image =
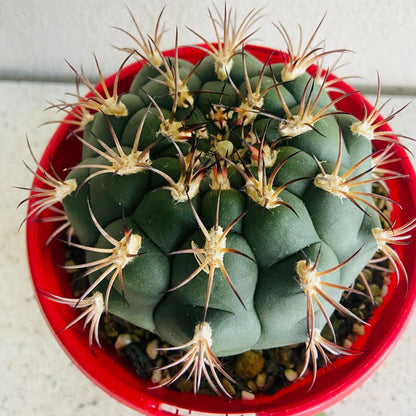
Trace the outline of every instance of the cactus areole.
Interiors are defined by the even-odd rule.
[[[296,54],[283,28],[278,28],[287,43],[287,53],[245,45],[245,32],[259,17],[252,12],[230,36],[230,13],[226,10],[221,24],[212,16],[214,27],[221,26],[225,34],[214,44],[207,41],[197,47],[177,47],[162,54],[158,48],[161,29],[157,26],[152,42],[137,42],[136,49],[126,50],[139,61],[121,67],[114,76],[93,86],[82,71],[76,77],[92,91],[74,103],[55,106],[69,113],[55,134],[38,168],[31,194],[27,224],[29,260],[43,310],[55,331],[60,331],[82,315],[90,326],[88,339],[82,338],[77,324],[59,334],[60,341],[72,357],[99,385],[123,402],[147,414],[166,414],[187,409],[209,412],[243,412],[281,415],[314,414],[346,395],[373,372],[395,342],[414,307],[413,255],[405,265],[392,247],[408,240],[414,227],[415,201],[405,177],[415,178],[409,161],[379,112],[341,80],[322,70],[321,59],[332,53],[308,47]],[[221,380],[235,381],[222,367],[221,359],[247,351],[281,347],[298,343],[306,344],[304,371],[293,385],[272,396],[261,395],[250,401],[230,400]],[[177,369],[157,387],[139,379],[105,348],[94,348],[95,358],[88,349],[99,340],[98,323],[107,312],[154,333],[182,355],[172,365]],[[329,322],[334,310],[359,322],[360,318],[340,304],[342,292],[358,292],[351,286],[377,252],[390,259],[400,280],[373,317],[365,334],[354,347],[363,353],[352,356],[334,340],[325,340],[320,332]],[[66,267],[67,271],[83,267],[90,287],[77,298],[71,293],[65,268],[56,267],[63,259],[64,245],[85,251],[85,263]],[[165,387],[189,371],[195,394],[204,379],[221,398],[173,393]],[[402,210],[394,204],[394,221],[380,211],[378,201],[388,202],[398,196],[398,185],[406,197]],[[317,358],[343,354],[327,372],[316,369]],[[371,187],[382,182],[390,193],[387,197],[374,194]],[[65,229],[79,240],[64,241],[57,235]]]

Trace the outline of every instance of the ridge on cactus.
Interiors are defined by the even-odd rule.
[[[90,285],[79,298],[63,298],[39,289],[49,299],[84,311],[71,325],[86,317],[85,325],[90,324],[89,344],[99,343],[98,326],[102,314],[111,314],[156,334],[171,346],[163,349],[184,354],[161,370],[176,368],[176,373],[158,386],[167,386],[184,376],[193,378],[195,394],[204,378],[217,394],[229,396],[221,381],[237,382],[222,367],[221,358],[254,349],[259,350],[301,343],[306,344],[305,360],[299,378],[311,367],[315,380],[319,354],[327,365],[331,356],[353,353],[338,344],[330,318],[334,311],[366,324],[359,317],[340,303],[343,292],[368,296],[351,287],[378,251],[389,259],[396,272],[408,279],[404,265],[392,246],[406,243],[416,226],[416,219],[398,226],[377,207],[376,200],[394,201],[371,190],[376,182],[388,190],[387,182],[405,177],[389,169],[400,134],[378,130],[396,115],[397,111],[381,122],[380,82],[374,110],[360,120],[338,109],[339,103],[350,95],[337,91],[336,79],[323,69],[323,59],[330,55],[345,53],[344,49],[328,51],[313,45],[323,18],[305,46],[296,49],[284,26],[277,26],[288,52],[273,54],[263,63],[250,54],[245,46],[261,17],[260,11],[252,10],[237,26],[234,11],[224,6],[224,12],[208,10],[217,42],[213,43],[190,29],[205,45],[195,47],[204,57],[195,64],[181,59],[176,29],[174,54],[166,54],[159,49],[164,31],[163,9],[157,19],[153,36],[145,35],[129,10],[137,35],[116,27],[133,41],[133,46],[118,48],[128,54],[117,71],[112,89],[108,88],[95,57],[100,83],[95,87],[83,72],[75,70],[77,93],[73,95],[75,102],[50,105],[70,115],[65,119],[71,135],[82,144],[82,158],[76,166],[67,165],[67,177],[59,177],[51,166],[41,166],[30,150],[38,171],[28,167],[41,185],[32,187],[27,220],[55,221],[60,225],[47,242],[68,229],[66,245],[85,251],[85,262],[66,269],[80,269]],[[127,92],[119,92],[118,84],[121,71],[131,57],[144,61]],[[386,141],[390,146],[378,152],[372,145],[377,141]],[[84,84],[91,93],[85,98],[79,94],[79,84]],[[333,339],[325,339],[321,331],[328,324]]]

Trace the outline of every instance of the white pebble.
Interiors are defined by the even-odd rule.
[[[298,373],[295,371],[289,368],[287,368],[286,370],[285,368],[284,374],[287,380],[291,382],[293,382],[298,377]]]
[[[266,385],[267,375],[267,374],[263,372],[263,373],[258,374],[256,378],[256,383],[257,387],[262,388]]]
[[[353,333],[359,335],[364,335],[365,331],[364,325],[355,323],[353,325]]]
[[[157,358],[159,352],[158,347],[159,347],[159,343],[157,339],[155,339],[153,340],[147,344],[146,348],[146,352],[149,357],[149,358],[153,360]]]
[[[115,344],[115,349],[118,350],[119,350],[130,344],[131,344],[132,340],[130,334],[126,333],[127,334],[122,334],[118,336],[116,341]]]
[[[255,399],[255,395],[253,393],[243,390],[242,389],[241,395],[241,399],[244,400],[253,400]]]
[[[157,384],[159,384],[161,382],[162,378],[162,371],[158,369],[154,369],[156,370],[153,370],[151,378],[152,383]]]

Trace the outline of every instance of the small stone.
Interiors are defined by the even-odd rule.
[[[252,393],[245,390],[242,390],[241,395],[241,399],[244,400],[253,400],[255,399],[255,395]]]
[[[233,386],[229,380],[225,378],[221,380],[221,383],[224,388],[230,396],[235,396],[236,392],[235,388]]]
[[[284,370],[284,374],[287,380],[291,382],[295,381],[297,379],[298,375],[299,374],[295,371],[289,368],[288,368]]]
[[[135,368],[137,373],[143,378],[148,379],[151,377],[154,366],[152,362],[148,356],[143,350],[140,345],[132,342],[131,344],[125,345],[122,351],[125,355],[131,362]]]
[[[282,365],[289,368],[293,368],[295,360],[294,359],[294,353],[292,348],[286,347],[281,347],[283,348],[279,348],[277,353],[279,362]]]
[[[364,325],[355,323],[353,325],[353,329],[352,329],[354,334],[360,335],[364,335],[365,331]]]
[[[381,291],[379,286],[375,284],[371,284],[371,286],[370,286],[373,297],[375,298],[379,296],[380,296]]]
[[[151,360],[155,360],[157,357],[159,353],[158,346],[159,348],[159,344],[158,339],[154,339],[147,344],[146,348],[146,352],[149,357]]]
[[[250,350],[238,356],[235,362],[235,371],[238,376],[243,379],[246,380],[250,379],[258,375],[263,369],[265,361],[264,357],[260,353],[256,351]]]
[[[154,369],[156,370],[153,370],[151,378],[152,383],[159,384],[161,382],[162,378],[162,371],[158,369]]]
[[[263,389],[266,384],[267,377],[267,373],[263,372],[259,374],[258,374],[256,378],[256,384],[258,388]]]
[[[132,343],[131,335],[127,333],[123,334],[121,334],[118,336],[114,346],[116,350],[120,350],[126,346]]]

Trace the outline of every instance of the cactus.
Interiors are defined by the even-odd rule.
[[[238,26],[233,26],[233,11],[225,8],[222,15],[217,9],[209,12],[217,38],[215,44],[194,32],[205,43],[203,58],[195,64],[179,58],[178,33],[173,56],[168,57],[159,50],[164,28],[159,15],[153,37],[145,37],[131,13],[138,36],[119,28],[135,42],[134,48],[121,48],[129,54],[115,75],[114,88],[108,90],[96,59],[101,84],[94,86],[84,73],[75,70],[77,81],[91,90],[88,99],[76,94],[75,103],[60,103],[53,106],[72,115],[64,121],[70,125],[70,133],[82,143],[82,158],[77,166],[69,166],[66,179],[41,167],[35,174],[44,187],[33,188],[28,219],[34,220],[50,210],[52,220],[63,221],[51,239],[67,228],[79,239],[66,241],[68,245],[85,251],[85,263],[66,267],[86,270],[82,275],[90,280],[88,289],[77,299],[64,298],[45,293],[50,299],[85,310],[81,315],[91,324],[89,342],[98,341],[98,325],[102,314],[107,312],[154,333],[172,346],[165,349],[183,351],[182,357],[165,368],[177,367],[180,371],[160,385],[169,385],[190,370],[196,393],[203,377],[218,394],[228,395],[219,378],[234,379],[223,370],[220,358],[249,351],[306,343],[304,373],[311,364],[316,375],[318,356],[349,354],[349,350],[337,345],[330,318],[334,311],[363,322],[339,302],[343,292],[360,293],[351,285],[378,251],[389,258],[398,274],[406,274],[403,264],[391,246],[406,241],[416,224],[414,220],[396,229],[375,202],[390,198],[372,192],[372,185],[403,177],[380,167],[389,163],[389,149],[374,151],[373,141],[397,142],[378,129],[387,121],[380,121],[381,106],[360,120],[336,107],[352,93],[338,93],[335,80],[322,67],[322,59],[331,54],[343,54],[343,50],[326,51],[312,46],[317,29],[305,47],[296,51],[284,26],[275,26],[283,36],[287,49],[280,64],[274,55],[262,63],[247,51],[245,45],[261,15],[252,10]],[[118,94],[119,75],[130,56],[145,61],[126,93]],[[334,338],[328,341],[320,334],[324,326],[328,325]]]

